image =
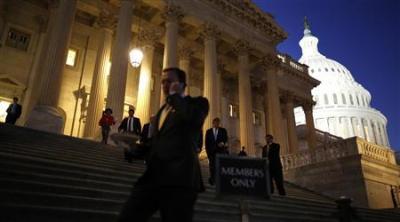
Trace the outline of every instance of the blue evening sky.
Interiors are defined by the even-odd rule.
[[[299,59],[301,55],[301,49],[298,44],[303,35],[303,20],[304,16],[308,17],[313,35],[319,38],[319,51],[326,56],[339,62],[348,68],[357,82],[364,86],[372,94],[372,106],[382,112],[388,119],[387,128],[391,147],[400,152],[400,21],[400,0],[252,0],[256,5],[273,15],[277,21],[288,34],[288,38],[278,46],[278,50],[290,54],[294,59]]]

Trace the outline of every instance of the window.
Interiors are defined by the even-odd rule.
[[[314,69],[309,70],[312,72],[310,73],[314,73]]]
[[[9,106],[11,103],[11,99],[6,99],[0,98],[0,122],[5,122],[5,119],[7,115],[7,112],[6,111]]]
[[[354,105],[353,96],[351,95],[349,95],[350,100],[350,104],[353,105]]]
[[[66,65],[73,67],[77,66],[76,65],[78,50],[70,48],[69,47],[66,61]]]
[[[331,71],[334,72],[335,71],[334,68],[331,68]]]
[[[346,102],[346,98],[344,94],[342,94],[342,102],[345,106]]]
[[[13,28],[10,28],[8,32],[7,37],[5,44],[7,46],[21,50],[26,51],[27,51],[29,46],[31,35],[29,34]]]
[[[253,119],[253,124],[256,125],[261,125],[261,117],[260,113],[255,111],[255,112],[252,113]]]
[[[358,94],[356,97],[357,105],[360,105],[360,102]]]
[[[314,96],[314,100],[316,103],[317,106],[319,102],[318,100],[320,98],[318,96]]]
[[[338,99],[336,94],[333,94],[333,98],[334,104],[338,104]]]
[[[329,105],[327,104],[329,103],[327,94],[324,94],[324,101],[325,105]]]
[[[325,71],[328,72],[329,71],[328,68],[325,68]]]
[[[233,118],[236,118],[238,115],[237,110],[237,106],[233,105],[234,104],[229,104],[229,108],[228,106],[229,112],[229,116]]]

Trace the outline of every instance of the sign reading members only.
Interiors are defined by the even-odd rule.
[[[270,192],[269,186],[270,186],[269,180],[267,160],[259,158],[240,157],[236,157],[225,155],[218,155],[216,161],[216,184],[217,194],[251,195],[260,196],[267,198],[269,198]]]

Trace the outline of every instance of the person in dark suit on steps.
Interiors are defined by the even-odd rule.
[[[186,79],[185,72],[176,67],[163,70],[162,79],[162,88],[166,98],[166,102],[157,113],[154,129],[151,142],[147,148],[142,147],[142,149],[148,149],[147,156],[147,167],[144,173],[133,187],[130,197],[124,206],[119,217],[118,222],[146,222],[159,209],[161,217],[163,222],[174,222],[178,221],[191,222],[193,215],[193,208],[197,197],[197,193],[204,189],[201,179],[200,165],[193,141],[198,138],[204,121],[208,113],[209,106],[206,98],[202,97],[193,98],[189,96],[184,97],[184,90],[186,86]]]
[[[213,127],[207,130],[206,132],[205,143],[205,147],[207,155],[209,162],[210,177],[209,180],[210,185],[214,185],[215,179],[215,169],[216,155],[219,154],[228,154],[228,137],[227,132],[225,128],[220,127],[220,119],[218,118],[214,118],[212,124],[213,122]]]
[[[139,136],[141,133],[141,126],[140,119],[135,117],[134,116],[135,109],[134,108],[129,109],[129,116],[123,119],[118,129],[119,132],[130,133],[135,134]]]
[[[7,113],[6,119],[5,122],[11,124],[15,124],[17,120],[20,116],[22,111],[22,107],[19,103],[18,105],[18,98],[16,97],[13,98],[13,103],[9,105],[9,106],[6,111]]]
[[[271,190],[271,194],[274,193],[274,185],[273,181],[275,181],[276,186],[280,195],[285,196],[286,194],[284,187],[283,181],[283,177],[282,166],[280,158],[280,146],[278,143],[274,143],[273,140],[273,136],[269,134],[266,135],[266,140],[267,144],[262,148],[262,157],[264,158],[268,158],[269,168],[270,184]]]

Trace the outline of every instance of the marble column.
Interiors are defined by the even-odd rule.
[[[374,131],[372,127],[371,120],[369,119],[366,120],[368,135],[368,141],[374,143],[376,143],[374,136]]]
[[[218,107],[219,105],[217,95],[217,71],[218,73],[217,66],[217,57],[216,38],[218,34],[217,28],[215,25],[208,23],[203,26],[203,31],[202,33],[204,41],[204,87],[203,96],[207,98],[210,106],[209,113],[207,117],[203,126],[204,132],[208,129],[212,127],[212,120],[218,116]]]
[[[357,126],[358,132],[360,136],[360,137],[366,140],[368,140],[368,133],[365,129],[364,123],[362,118],[357,118],[357,122],[358,122]]]
[[[281,121],[282,123],[282,117],[280,99],[278,84],[277,76],[278,74],[280,61],[273,55],[269,55],[264,58],[262,62],[264,70],[266,77],[264,100],[264,107],[266,123],[266,134],[270,134],[273,135],[274,139],[277,143],[283,144],[285,140],[284,135],[282,128]],[[281,146],[281,153],[287,153],[287,148]]]
[[[163,59],[163,69],[173,67],[178,67],[178,56],[177,52],[178,50],[177,39],[178,41],[179,21],[182,19],[183,15],[181,8],[177,6],[169,3],[164,12],[165,24],[165,39]],[[165,102],[165,95],[161,89],[160,102],[161,107]]]
[[[160,33],[153,29],[144,29],[139,35],[139,40],[143,46],[142,48],[144,56],[142,62],[140,69],[140,73],[136,109],[136,115],[140,120],[142,124],[150,122],[151,108],[150,104],[151,98],[151,81],[153,70],[154,53],[155,45],[156,41],[160,38]]]
[[[118,19],[118,23],[114,42],[112,50],[112,56],[110,73],[108,89],[107,94],[106,104],[106,108],[110,108],[113,110],[113,114],[114,118],[118,121],[122,121],[125,99],[126,83],[127,79],[128,57],[130,47],[131,35],[131,29],[132,17],[133,5],[132,0],[121,0],[121,4]]]
[[[292,93],[288,92],[285,96],[284,101],[285,99],[285,111],[287,119],[287,127],[289,146],[289,153],[296,153],[298,150],[298,140],[296,131],[296,127],[294,111],[294,96]]]
[[[309,102],[307,102],[302,105],[305,115],[307,130],[307,139],[308,145],[311,150],[316,148],[317,144],[315,128],[314,124],[313,113],[313,103]]]
[[[104,100],[106,95],[107,85],[107,76],[109,73],[109,69],[110,57],[112,41],[112,27],[115,21],[112,14],[106,11],[102,11],[96,23],[96,24],[100,29],[98,35],[98,39],[99,39],[97,55],[92,78],[89,101],[87,111],[87,118],[84,131],[84,137],[89,138],[95,138],[99,135],[100,131],[98,124],[104,110]]]
[[[26,126],[37,129],[47,131],[58,133],[62,133],[65,122],[65,113],[58,107],[59,97],[61,89],[62,77],[68,50],[68,45],[75,15],[77,0],[59,0],[57,12],[55,14],[55,20],[52,28],[51,29],[50,37],[48,43],[47,58],[42,65],[43,67],[42,73],[43,77],[43,83],[38,103],[31,113],[26,123]]]
[[[238,75],[239,103],[239,111],[240,133],[240,139],[241,147],[244,146],[248,152],[248,154],[254,156],[256,152],[254,144],[254,128],[252,114],[252,99],[251,88],[249,64],[249,51],[250,49],[248,41],[238,40],[235,45],[235,51],[238,56]]]
[[[48,30],[49,24],[48,20],[43,16],[34,17],[38,23],[39,27],[38,31],[39,37],[35,49],[33,62],[30,68],[29,75],[29,79],[27,85],[27,89],[24,95],[22,107],[23,107],[21,116],[19,120],[20,123],[25,124],[28,115],[32,110],[35,103],[37,102],[40,90],[37,90],[41,88],[41,79],[42,79],[39,65],[45,61],[47,46],[45,43],[48,42]]]
[[[348,137],[354,137],[355,135],[355,131],[353,127],[352,120],[352,118],[351,117],[347,117],[346,120],[347,126],[346,126],[348,130]]]
[[[188,45],[183,45],[179,50],[179,68],[183,70],[186,74],[186,81],[187,85],[185,91],[185,95],[190,95],[190,61],[192,54],[193,56],[193,51],[191,47]]]
[[[3,35],[4,30],[6,22],[6,0],[0,0],[0,37],[4,36]],[[0,47],[2,46],[0,43]]]

